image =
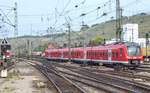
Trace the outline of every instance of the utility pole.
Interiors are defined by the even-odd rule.
[[[17,2],[15,2],[14,13],[15,14],[14,19],[14,36],[16,39],[16,44],[18,43],[18,37],[17,39],[18,35],[18,17],[17,6]],[[18,47],[20,47],[16,45],[16,46],[17,48],[16,53],[17,55],[16,56],[18,61],[19,52]]]
[[[30,42],[31,41],[27,40],[27,48],[28,54],[27,52],[28,56],[27,54],[28,60],[30,57]]]
[[[121,38],[121,34],[122,30],[121,32],[122,28],[121,30],[122,20],[122,9],[120,7],[120,0],[116,0],[116,37],[117,41],[120,40],[118,41],[122,41]]]
[[[31,41],[31,48],[30,46],[31,50],[30,48],[31,54],[31,60],[32,58],[33,47],[33,41]]]
[[[15,32],[14,33],[17,38],[18,34],[18,17],[17,6],[17,2],[15,2],[15,6],[14,11],[15,15],[14,19],[15,21],[14,29],[15,27]]]
[[[69,62],[71,62],[71,27],[69,22],[67,23],[68,31],[68,43],[69,55]]]
[[[66,19],[68,18],[65,18],[66,20],[68,31],[68,44],[69,56],[69,62],[71,62],[71,29],[70,22]]]
[[[146,61],[148,61],[148,48],[149,38],[148,40],[149,34],[147,33],[145,34],[146,40]]]

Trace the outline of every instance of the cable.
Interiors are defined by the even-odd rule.
[[[4,5],[0,5],[0,7],[6,8],[10,8],[10,9],[14,7],[12,7]]]
[[[67,4],[65,6],[60,14],[60,15],[64,15],[63,14],[65,10],[69,5],[71,1],[72,0],[68,0]]]

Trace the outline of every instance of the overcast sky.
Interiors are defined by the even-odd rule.
[[[82,20],[86,24],[91,25],[97,23],[103,22],[109,20],[113,17],[115,18],[115,0],[0,0],[0,9],[1,9],[7,14],[8,12],[8,18],[13,22],[14,22],[13,18],[14,14],[12,10],[10,10],[12,6],[13,8],[16,1],[18,5],[18,26],[19,36],[22,35],[39,35],[46,34],[46,30],[49,26],[58,30],[65,30],[67,26],[63,25],[66,21],[66,18],[71,24],[71,26],[73,30],[79,30],[81,26]],[[150,0],[120,0],[121,4],[121,6],[123,9],[123,15],[130,16],[138,13],[145,12],[150,12]],[[10,26],[1,22],[2,27],[0,30],[1,31],[0,36],[3,37],[1,36],[7,37],[14,36],[13,32],[13,28]],[[81,13],[82,14],[88,14],[84,17],[80,17]],[[103,12],[108,14],[108,15],[102,17]],[[100,9],[96,8],[100,7]],[[6,32],[8,33],[3,33]]]

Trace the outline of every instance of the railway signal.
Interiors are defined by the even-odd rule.
[[[9,42],[4,38],[1,42],[1,44],[7,44]]]
[[[1,49],[1,58],[2,56],[1,60],[3,63],[1,73],[1,77],[7,77],[7,67],[6,69],[7,65],[7,62],[10,57],[10,51],[9,51],[11,47],[7,40],[5,39],[4,38],[1,42],[1,47],[0,45]]]
[[[146,42],[146,61],[150,61],[148,59],[148,50],[149,38],[148,40],[149,34],[147,33],[145,34]]]

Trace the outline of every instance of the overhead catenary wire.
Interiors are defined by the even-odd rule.
[[[129,3],[121,7],[123,8],[127,7],[133,4],[135,4],[135,3],[137,0],[134,1]],[[115,12],[115,9],[114,9],[108,13],[103,13],[103,15],[107,15],[111,13]],[[86,15],[87,15],[93,12],[96,12],[94,10],[96,9],[93,10],[83,14]],[[82,17],[81,15],[78,17],[72,19],[76,19]],[[101,16],[95,19],[100,19],[98,18],[103,17]],[[102,6],[106,6],[106,2],[105,5]],[[109,1],[110,2],[109,0],[107,3],[107,5]],[[61,26],[62,26],[62,25],[61,24]]]
[[[95,8],[90,8],[92,9],[86,12],[83,12],[85,13],[87,18],[86,20],[88,21],[86,21],[89,25],[89,22],[93,22],[93,24],[96,19],[97,21],[95,22],[98,22],[98,19],[101,19],[105,16],[101,16],[105,14],[105,12],[103,12],[103,10],[104,4],[107,6],[110,6],[106,4],[110,4],[111,3],[103,3],[103,4],[96,4],[91,7],[93,7]],[[77,7],[76,9],[74,5],[72,9],[68,8],[70,9],[64,7],[63,11],[64,10],[65,11],[58,13],[57,14],[57,15],[62,15],[62,18],[61,16],[60,19],[57,17],[57,24],[52,25],[48,25],[48,27],[51,26],[56,28],[57,29],[61,28],[62,26],[63,28],[65,23],[66,22],[61,20],[64,20],[64,16],[69,15],[67,12],[66,14],[66,12],[70,10],[71,12],[68,12],[70,13],[73,11],[77,11],[81,9],[88,8],[88,7],[84,7],[80,8],[80,4],[76,4],[78,5],[78,9]],[[52,15],[54,14],[44,14],[46,15],[39,14],[35,15],[37,14],[33,15],[31,14],[29,15],[17,15],[20,17],[37,17],[37,18],[42,16],[44,20],[46,18],[48,17],[46,16]],[[78,22],[79,24],[80,18],[83,16],[79,16],[83,13],[81,13],[77,16],[75,17],[71,17],[72,21],[70,22],[74,23]],[[92,14],[96,14],[96,13],[98,9],[96,8],[100,7],[99,11],[102,12],[97,16],[96,16],[89,18],[88,15],[90,16]],[[132,4],[127,4],[127,6],[125,6],[126,7],[133,5],[135,3],[130,3]],[[112,14],[110,13],[114,13],[112,12],[109,12],[105,15],[107,16]],[[51,18],[52,23],[54,19],[55,18]],[[57,0],[57,2],[60,2],[60,0]],[[67,5],[67,1],[66,4],[64,4],[68,6],[70,5]],[[58,3],[57,5],[56,9],[58,7]],[[122,7],[124,8],[125,7],[123,5]],[[112,11],[113,11],[115,12],[113,8]],[[107,2],[111,1],[110,0],[107,1]],[[70,2],[69,4],[71,4],[71,0]],[[93,20],[89,20],[91,19],[93,18]],[[113,1],[115,0],[111,0],[112,1]],[[61,22],[65,22],[64,23],[63,23]],[[80,23],[79,26],[80,28]],[[134,0],[136,1],[138,0]],[[88,6],[90,7],[92,6]],[[62,13],[62,14],[60,13],[63,12]]]

